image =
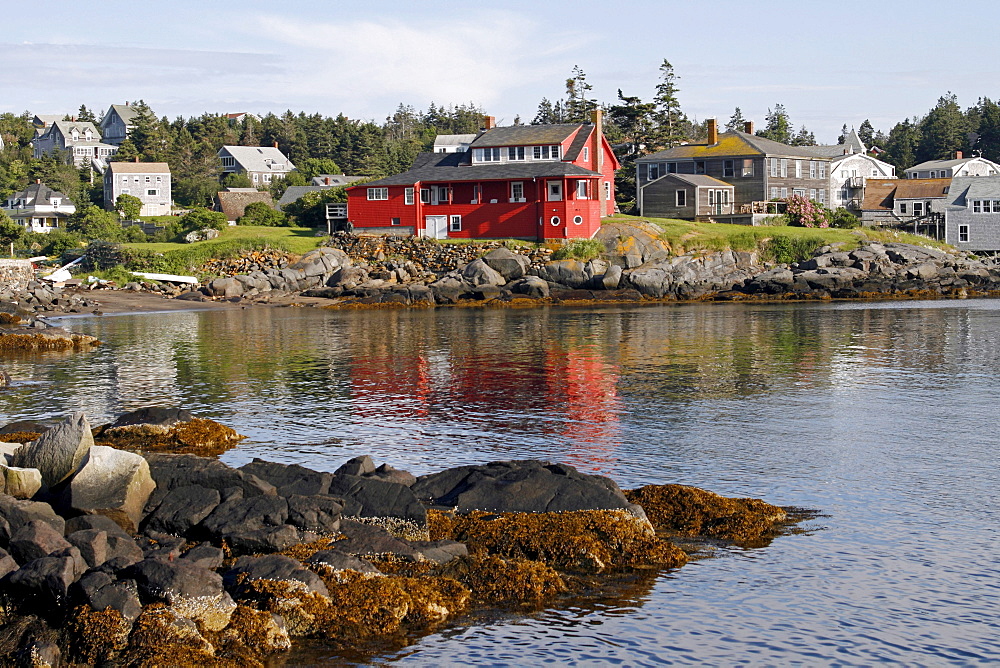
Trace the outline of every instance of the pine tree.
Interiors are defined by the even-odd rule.
[[[769,108],[766,117],[766,124],[765,128],[755,133],[759,136],[778,142],[786,144],[790,144],[792,140],[792,126],[787,113],[783,105],[779,103],[775,105],[773,110]]]
[[[579,66],[573,66],[572,77],[566,80],[566,98],[564,106],[565,110],[563,122],[572,123],[584,123],[590,121],[592,111],[598,107],[596,99],[587,98],[593,88],[586,80],[586,75]]]
[[[141,160],[148,161],[160,161],[166,152],[167,146],[167,138],[160,121],[144,101],[140,101],[132,106],[136,114],[132,121],[132,128],[129,135]]]
[[[979,119],[977,148],[983,157],[993,161],[1000,160],[1000,105],[985,97],[979,104]]]
[[[669,148],[677,145],[686,138],[684,131],[684,125],[687,120],[681,109],[677,96],[678,90],[676,83],[677,77],[672,66],[668,60],[664,59],[659,69],[660,75],[654,98],[655,109],[653,120],[656,127],[654,134],[654,140],[657,147]]]
[[[81,105],[78,111],[77,116],[77,120],[81,122],[86,122],[97,123],[97,119],[94,113],[85,106],[87,105]]]
[[[953,157],[955,152],[964,149],[968,143],[967,134],[970,129],[966,118],[958,105],[956,96],[950,92],[940,98],[934,108],[928,112],[918,128],[920,137],[916,153],[917,162],[940,159],[947,159]]]
[[[790,144],[794,146],[816,146],[815,134],[811,132],[803,125],[795,136],[791,140]]]
[[[618,98],[622,104],[612,106],[607,108],[607,114],[609,122],[614,125],[614,129],[620,132],[627,148],[619,158],[634,159],[650,141],[650,134],[653,128],[652,115],[656,108],[655,102],[643,103],[639,97],[623,95],[622,91],[618,88]]]
[[[552,124],[560,122],[560,121],[556,119],[552,103],[547,98],[543,98],[539,104],[534,118],[531,122],[532,125],[537,125]]]
[[[873,146],[875,142],[875,131],[870,121],[867,118],[861,125],[858,131],[858,136],[867,149]]]
[[[737,106],[733,114],[725,126],[726,130],[731,132],[734,131],[743,131],[747,122],[742,113],[740,107]]]
[[[846,123],[842,127],[841,133],[838,137],[837,141],[838,145],[842,145],[846,143],[847,137],[849,133],[848,127]]]
[[[917,122],[907,119],[895,125],[891,130],[885,144],[885,160],[896,167],[898,173],[916,164],[916,151],[920,136],[917,126]]]

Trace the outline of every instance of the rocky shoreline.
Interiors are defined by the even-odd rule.
[[[218,430],[182,430],[199,419],[179,409],[150,408],[132,412],[94,431],[80,412],[56,424],[12,423],[0,429],[0,653],[10,665],[54,666],[69,663],[113,665],[263,665],[306,638],[334,647],[354,647],[367,642],[392,642],[407,634],[424,634],[479,610],[535,610],[626,573],[682,567],[691,556],[676,544],[696,537],[753,547],[766,544],[794,519],[787,510],[754,499],[729,499],[692,487],[658,484],[624,492],[609,478],[583,474],[567,465],[536,461],[510,461],[458,467],[419,477],[358,455],[331,473],[258,460],[235,469],[207,456],[145,451],[142,442],[160,443],[169,434],[185,433],[195,449],[194,433],[207,433],[206,448],[218,453]]]

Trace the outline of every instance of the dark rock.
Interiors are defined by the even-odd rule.
[[[271,526],[250,530],[234,530],[226,534],[224,537],[234,554],[249,554],[277,552],[315,538],[305,538],[302,532],[288,524],[279,526]]]
[[[494,512],[552,512],[582,510],[625,509],[639,517],[645,517],[642,509],[628,501],[615,482],[605,477],[582,474],[571,466],[532,460],[495,462],[484,465],[458,467],[419,478],[411,490],[421,499],[439,505],[454,507],[460,512],[479,510]]]
[[[404,470],[395,469],[387,464],[383,464],[373,472],[365,476],[389,482],[393,482],[405,485],[410,486],[416,482],[416,476]]]
[[[185,535],[196,525],[206,518],[222,502],[219,490],[196,485],[187,485],[170,490],[157,507],[145,520],[145,529],[179,535]]]
[[[0,549],[0,578],[2,578],[8,574],[18,569],[18,564],[14,559],[7,551]]]
[[[55,552],[72,546],[62,535],[48,524],[39,520],[33,520],[18,528],[11,537],[9,544],[9,551],[16,561],[22,565],[49,555]]]
[[[52,487],[70,477],[80,468],[94,443],[89,423],[82,412],[78,412],[45,432],[35,441],[17,450],[12,459],[12,466],[23,468],[35,468],[41,471],[43,484],[48,487]]]
[[[322,534],[335,534],[339,529],[341,514],[343,507],[335,498],[329,496],[315,495],[306,496],[302,495],[292,495],[287,498],[288,512],[287,523],[301,529]]]
[[[79,549],[71,545],[71,546],[51,552],[48,557],[67,557],[73,560],[74,568],[74,579],[77,579],[85,573],[89,567],[86,561],[83,557]]]
[[[352,475],[357,476],[369,474],[374,472],[376,468],[370,456],[364,455],[355,457],[349,460],[335,471],[334,476],[345,475]]]
[[[71,588],[70,592],[71,600],[78,603],[89,605],[94,611],[103,611],[111,608],[119,613],[130,622],[134,621],[141,613],[142,609],[136,581],[128,579],[118,581],[109,574],[101,571],[90,571],[84,575]]]
[[[506,283],[504,276],[490,267],[483,259],[477,259],[468,264],[461,272],[462,279],[474,288],[480,288],[484,286],[499,286]]]
[[[410,541],[410,545],[416,549],[426,560],[441,564],[445,564],[456,558],[468,556],[468,550],[466,545],[457,541],[447,540],[438,540],[436,541]]]
[[[157,532],[147,532],[146,536],[138,540],[137,544],[143,552],[144,558],[149,559],[164,559],[172,561],[178,558],[187,542],[185,538]]]
[[[335,550],[358,557],[389,555],[411,561],[418,561],[421,557],[420,552],[406,541],[397,538],[381,527],[350,520],[342,520],[341,525],[341,532],[346,538],[335,543]]]
[[[587,266],[577,260],[558,260],[545,263],[542,267],[535,270],[536,275],[540,278],[551,283],[558,283],[574,289],[582,286],[590,280],[591,275],[586,272]]]
[[[48,427],[38,422],[32,421],[16,421],[7,424],[0,428],[0,435],[28,432],[37,433],[41,434],[46,431]]]
[[[381,574],[381,571],[368,561],[335,549],[330,549],[317,552],[308,559],[308,563],[318,565],[327,566],[335,570],[352,570],[361,573]]]
[[[180,300],[189,301],[194,301],[201,302],[206,300],[205,295],[201,292],[197,290],[193,290],[186,292],[182,293],[173,298]]]
[[[107,538],[107,558],[105,564],[114,563],[117,567],[122,568],[128,565],[141,561],[144,557],[142,550],[130,537],[119,535],[109,534]]]
[[[85,530],[95,529],[104,531],[108,536],[117,535],[131,540],[130,534],[123,529],[115,522],[109,518],[102,515],[83,515],[66,520],[65,525],[65,532],[67,535],[78,531]]]
[[[485,254],[482,259],[489,267],[501,274],[506,282],[522,278],[527,272],[530,267],[530,260],[523,255],[513,252],[507,248],[502,247],[491,251]]]
[[[69,588],[75,578],[76,564],[71,557],[43,557],[26,564],[9,575],[7,581],[15,594],[20,594],[19,598],[33,610],[48,616],[58,613],[66,603]]]
[[[90,568],[101,566],[107,560],[108,550],[108,533],[99,529],[88,529],[69,533],[66,537],[67,542],[76,547]]]
[[[214,571],[223,565],[225,555],[222,549],[213,546],[207,543],[202,543],[187,551],[181,556],[181,560],[191,562],[197,565]]]
[[[274,486],[254,476],[228,466],[217,460],[190,455],[164,454],[150,454],[145,457],[149,464],[151,475],[157,486],[150,498],[148,507],[156,508],[170,490],[184,486],[197,485],[217,490],[225,497],[227,489],[240,488],[246,497],[262,495],[272,495],[276,493]]]
[[[622,275],[622,267],[618,265],[611,265],[600,278],[600,284],[598,287],[605,290],[614,290],[618,288]]]
[[[239,591],[238,581],[243,580],[239,575],[244,574],[246,580],[265,580],[301,582],[308,590],[326,596],[330,594],[321,578],[315,573],[307,569],[297,560],[282,555],[269,555],[261,557],[253,557],[245,556],[237,559],[232,569],[225,574],[224,580],[228,589]]]
[[[237,531],[251,531],[267,527],[275,527],[283,525],[288,518],[288,503],[284,498],[273,496],[256,496],[252,497],[227,501],[220,504],[202,521],[200,526],[216,538],[224,538]]]
[[[257,477],[273,485],[277,490],[277,494],[281,496],[288,496],[292,494],[309,495],[320,495],[328,492],[330,482],[333,476],[329,473],[316,471],[294,464],[288,465],[264,461],[256,458],[252,462],[239,468],[239,470]]]
[[[541,299],[549,297],[550,293],[549,285],[547,281],[536,276],[528,276],[510,284],[510,288],[514,293],[524,295],[528,297]]]
[[[214,597],[223,592],[222,578],[215,572],[183,560],[169,562],[157,559],[145,559],[121,571],[120,577],[135,580],[141,599],[147,603],[160,602],[171,604],[182,598]]]
[[[146,425],[160,427],[166,429],[178,423],[191,421],[195,418],[188,410],[176,408],[152,407],[145,407],[122,415],[113,423],[106,428],[109,429],[139,425]]]
[[[345,517],[382,518],[393,518],[409,525],[418,533],[427,526],[426,511],[409,488],[405,485],[365,477],[348,475],[339,475],[334,478],[330,488],[330,494],[344,499],[344,509],[341,514]],[[405,529],[402,534],[408,533]]]

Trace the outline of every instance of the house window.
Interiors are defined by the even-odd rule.
[[[481,187],[478,183],[473,186],[473,194],[471,204],[479,204],[481,200],[480,201],[481,195]]]
[[[427,188],[421,188],[420,191],[420,201],[424,204],[431,204],[431,190]]]
[[[818,192],[818,199],[817,201],[821,204],[825,204],[826,202],[826,193],[825,189],[819,189]]]
[[[583,217],[578,215],[573,218],[573,223],[576,225],[581,225],[583,222]]]
[[[582,155],[584,163],[589,161],[589,147],[585,146],[582,151]]]
[[[230,156],[224,156],[221,158],[222,166],[225,167],[235,167],[235,158]]]
[[[439,186],[437,189],[437,204],[445,204],[449,203],[449,188],[445,186]]]
[[[384,200],[388,200],[388,188],[384,187],[379,188],[367,188],[367,198],[369,201]]]
[[[492,147],[494,148],[474,149],[474,162],[499,162],[500,160],[501,149],[498,147]]]
[[[550,160],[548,159],[558,160],[560,156],[560,145],[546,145],[544,146],[533,146],[533,158],[537,160]]]
[[[162,183],[162,177],[158,176],[156,178],[156,183],[158,184]]]
[[[257,183],[259,180],[259,176],[257,173],[253,173],[252,178],[253,183]],[[137,181],[139,180],[137,179],[136,179]]]
[[[271,182],[272,175],[268,173],[269,174],[263,174],[263,180],[266,184]],[[148,182],[148,178],[147,176],[147,180]]]
[[[390,224],[393,226],[397,226],[401,224],[401,219],[397,217],[393,217],[392,219],[391,217]]]
[[[972,203],[972,209],[973,213],[981,213],[981,201],[979,200],[973,200]]]
[[[581,179],[577,181],[576,196],[577,199],[589,199],[589,182]]]
[[[727,206],[730,202],[729,190],[724,190],[720,192],[722,193],[722,196],[723,204]]]
[[[907,212],[907,203],[905,202],[900,202],[899,206],[899,210],[900,214],[906,214]]]
[[[452,232],[458,232],[462,230],[462,217],[459,215],[450,215],[450,223],[449,230]]]
[[[777,158],[770,158],[770,169],[769,173],[771,177],[777,177],[779,174],[779,162]]]
[[[413,187],[405,188],[404,195],[404,203],[407,205],[414,205],[414,196],[415,192]]]
[[[605,200],[609,201],[612,199],[611,182],[604,182],[605,196]]]
[[[754,174],[753,159],[744,159],[742,162],[742,177],[752,177]]]
[[[715,196],[717,191],[709,189],[708,193],[709,197],[708,198],[708,202],[710,206],[714,205],[716,202],[716,198]]]
[[[918,216],[923,215],[923,202],[913,202],[913,215]]]
[[[705,167],[705,161],[695,161],[695,174],[706,174]]]
[[[969,225],[959,225],[958,240],[960,243],[969,242]]]
[[[130,194],[130,189],[128,188],[124,188],[121,190],[121,194]]]
[[[547,197],[548,201],[562,201],[562,183],[558,181],[549,181],[547,187]]]
[[[994,200],[993,203],[993,213],[1000,213],[1000,200]],[[928,202],[928,204],[928,211],[930,207]]]
[[[776,187],[771,187],[770,190],[770,199],[774,200],[779,198],[779,189]]]
[[[654,163],[650,163],[647,165],[648,175],[648,180],[652,181],[659,178],[659,165]]]
[[[817,163],[814,161],[810,161],[809,166],[810,164],[810,170],[809,177],[815,179],[817,176]]]
[[[723,160],[723,178],[733,178],[735,173],[735,160]]]
[[[879,172],[877,169],[873,168],[871,171],[871,176],[872,178],[876,178],[879,176]]]
[[[788,159],[780,159],[780,176],[783,178],[787,178],[788,174]]]
[[[525,161],[525,150],[523,146],[518,147],[508,147],[508,161]]]
[[[687,190],[679,189],[675,191],[675,199],[677,207],[686,207],[686,198]]]
[[[847,201],[849,198],[849,189],[845,187],[838,191],[839,193],[839,198],[843,201]]]
[[[151,177],[147,175],[146,177],[145,175],[145,182],[147,183],[151,183]]]
[[[781,195],[780,195],[782,199],[787,199],[788,195],[788,189],[786,188],[781,188],[780,191]]]
[[[512,182],[510,185],[510,199],[512,203],[524,202],[524,191],[522,182]]]
[[[677,162],[672,162],[670,163],[665,163],[665,173],[677,173],[678,169],[677,168]]]
[[[819,178],[821,179],[825,179],[826,177],[826,164],[820,161],[819,166]]]
[[[817,192],[816,189],[810,189],[809,192],[809,199],[815,201],[816,201]]]
[[[795,160],[795,178],[802,178],[802,167],[801,160]]]
[[[557,216],[552,216],[550,220],[550,224],[553,226],[557,226],[560,225],[561,221],[559,217]]]
[[[158,190],[154,188],[155,189],[147,189],[146,191],[146,195],[149,196],[158,196]]]

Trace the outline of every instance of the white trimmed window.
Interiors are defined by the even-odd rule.
[[[782,199],[786,199],[788,196],[788,189],[786,188],[781,188],[780,191],[781,195],[780,195]]]
[[[589,181],[581,179],[577,181],[576,196],[577,199],[589,199]]]
[[[473,194],[471,204],[479,204],[481,200],[481,186],[478,184],[473,184]]]
[[[367,188],[367,198],[369,201],[388,200],[388,188],[386,187]]]
[[[906,214],[907,212],[907,203],[905,202],[900,202],[899,206],[899,210],[900,214]]]
[[[604,184],[605,196],[605,200],[609,201],[612,199],[611,182],[605,182]]]
[[[659,176],[659,165],[655,163],[649,163],[647,166],[647,177],[649,181],[656,180]]]
[[[818,195],[818,199],[817,201],[821,204],[825,204],[826,202],[826,190],[824,189],[819,189],[817,195]]]
[[[489,148],[474,149],[473,157],[475,162],[500,162],[501,158],[501,150],[498,146],[497,147]]]
[[[802,178],[802,167],[801,160],[795,160],[795,178]]]
[[[550,220],[550,224],[553,226],[558,226],[562,223],[561,222],[560,218],[557,216],[552,216]]]
[[[508,147],[508,155],[507,157],[508,161],[525,161],[525,147],[521,146],[517,147]]]
[[[687,207],[686,200],[687,191],[683,189],[679,189],[675,191],[675,202],[677,207]]]
[[[450,218],[449,231],[454,232],[458,232],[462,230],[462,219],[461,215],[451,215]]]
[[[230,156],[221,156],[221,162],[223,167],[235,167],[235,158]]]
[[[788,174],[788,159],[780,159],[780,176],[783,178],[787,178]]]
[[[779,173],[779,162],[777,158],[770,158],[770,169],[769,173],[771,177],[778,177]]]
[[[510,201],[513,203],[525,202],[524,193],[523,182],[511,182],[510,187]]]
[[[390,220],[390,225],[392,226],[396,226],[401,225],[401,219],[397,217],[392,217]]]
[[[437,204],[445,204],[449,203],[450,189],[446,186],[438,186],[437,189]]]
[[[413,187],[405,188],[404,195],[404,203],[407,205],[414,205],[414,199],[415,191]]]
[[[770,199],[778,199],[780,195],[779,192],[779,188],[775,187],[771,187],[770,190]]]
[[[560,145],[545,145],[543,146],[533,146],[533,159],[538,160],[558,160],[560,157]]]
[[[584,162],[590,161],[589,160],[589,148],[590,147],[586,146],[582,148],[582,158]]]
[[[153,188],[146,190],[146,195],[149,196],[158,196],[159,193],[157,189]]]
[[[824,179],[826,178],[826,164],[820,161],[819,166],[819,178]]]
[[[735,160],[723,160],[723,178],[733,178],[735,173]]]
[[[754,174],[754,166],[753,159],[744,159],[742,162],[742,177],[752,177]]]
[[[817,178],[817,163],[814,161],[810,161],[810,175],[809,173],[810,178]]]
[[[809,192],[809,199],[815,201],[816,201],[817,194],[817,190],[815,189],[810,189]]]
[[[420,191],[420,201],[424,204],[431,204],[431,190],[427,188],[421,188]]]
[[[969,241],[969,225],[959,225],[958,240],[961,244]]]

